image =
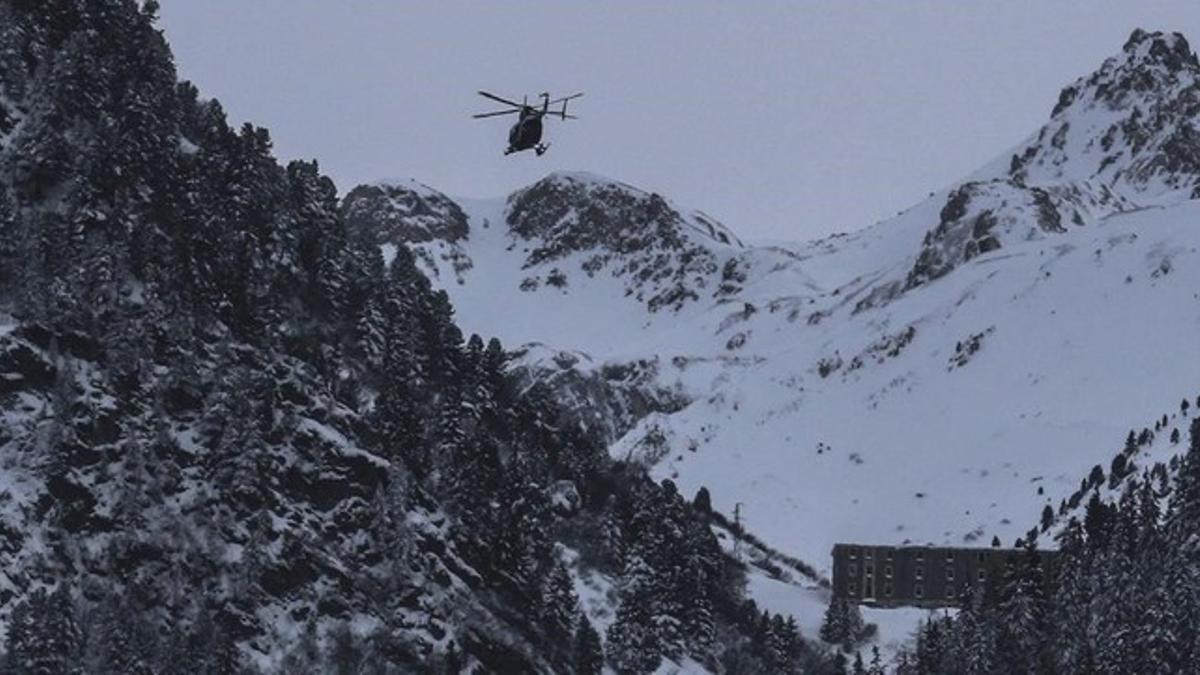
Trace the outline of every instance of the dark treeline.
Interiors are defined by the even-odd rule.
[[[1196,673],[1200,650],[1200,579],[1196,562],[1200,553],[1200,420],[1192,420],[1189,448],[1178,461],[1173,480],[1165,470],[1149,470],[1125,477],[1121,497],[1111,504],[1100,498],[1098,481],[1087,503],[1083,519],[1069,518],[1057,538],[1061,553],[1055,570],[1043,569],[1036,556],[1028,556],[1010,574],[993,601],[984,593],[967,591],[962,611],[953,619],[930,620],[920,631],[913,649],[902,655],[898,673],[947,674],[1019,673],[1058,674]]]
[[[220,104],[177,80],[170,50],[154,24],[157,2],[125,0],[0,0],[0,307],[19,323],[0,339],[0,456],[10,488],[0,489],[0,617],[8,626],[0,668],[13,673],[461,672],[600,672],[603,662],[623,673],[651,672],[663,658],[690,659],[735,673],[827,672],[832,661],[785,617],[768,615],[743,598],[744,571],[721,552],[707,519],[668,483],[655,484],[639,469],[610,461],[599,439],[557,409],[550,390],[518,387],[499,341],[462,336],[445,293],[434,291],[405,249],[386,265],[370,233],[349,229],[339,212],[336,189],[313,162],[276,163],[265,128],[230,128]],[[582,611],[571,569],[591,569],[617,579],[618,610],[604,640]]]

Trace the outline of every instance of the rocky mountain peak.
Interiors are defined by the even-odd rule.
[[[422,243],[437,240],[453,243],[466,238],[469,233],[468,219],[460,206],[444,194],[414,180],[401,181],[387,181],[356,187],[347,194],[342,203],[342,212],[349,227],[358,229],[365,228],[372,232],[380,244]]]
[[[1101,101],[1116,109],[1125,104],[1131,92],[1153,92],[1166,93],[1182,76],[1191,79],[1200,71],[1200,64],[1185,37],[1179,33],[1149,32],[1136,28],[1122,48],[1122,52],[1107,59],[1098,70],[1063,89],[1051,117],[1057,117],[1078,101],[1087,102]]]
[[[1184,36],[1177,32],[1164,33],[1159,31],[1149,32],[1139,28],[1134,30],[1123,47],[1123,51],[1127,56],[1130,63],[1148,66],[1160,66],[1172,72],[1176,72],[1186,69],[1200,69],[1200,62],[1192,51],[1188,42]]]
[[[741,247],[741,242],[732,232],[711,218],[698,213],[684,214],[657,193],[649,193],[622,182],[583,172],[555,172],[510,196],[507,220],[514,233],[523,238],[540,237],[573,248],[601,246],[618,251],[637,250],[644,242],[643,237],[652,236],[664,247],[678,247],[686,239],[699,235],[717,244]]]
[[[663,308],[679,309],[690,300],[728,295],[745,274],[740,258],[749,250],[728,228],[704,213],[679,208],[660,195],[614,180],[586,172],[555,172],[491,205],[471,202],[469,212],[445,195],[415,181],[385,181],[356,187],[345,196],[340,208],[349,229],[381,247],[388,261],[398,246],[408,246],[425,272],[436,279],[445,275],[462,285],[481,259],[511,258],[520,275],[519,288],[530,292],[547,285],[556,292],[569,292],[573,278],[618,277],[625,294],[653,311]],[[488,229],[496,221],[505,222],[502,231]]]
[[[513,235],[531,244],[523,264],[528,269],[556,262],[570,269],[565,260],[578,257],[577,266],[590,277],[606,269],[613,276],[626,278],[626,294],[646,303],[651,312],[663,307],[677,308],[708,293],[707,288],[718,284],[717,276],[725,252],[742,249],[742,243],[725,227],[704,214],[682,212],[658,194],[646,192],[627,184],[586,173],[553,173],[508,198],[506,220]]]
[[[1119,53],[1107,59],[1100,68],[1063,89],[1049,121],[1019,147],[1004,170],[994,164],[948,192],[938,222],[927,232],[916,260],[903,283],[892,283],[883,296],[936,279],[975,257],[1006,246],[1009,242],[1053,236],[1117,213],[1151,205],[1167,205],[1200,196],[1200,134],[1194,122],[1200,111],[1200,64],[1185,38],[1177,33],[1150,32],[1136,29]]]
[[[1177,33],[1150,32],[1136,29],[1119,53],[1107,59],[1098,69],[1063,89],[1049,121],[1012,156],[1006,176],[1021,184],[1038,185],[1091,182],[1101,183],[1141,204],[1160,204],[1194,196],[1200,180],[1200,138],[1193,121],[1200,112],[1200,64],[1185,38]]]

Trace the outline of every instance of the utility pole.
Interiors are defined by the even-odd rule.
[[[741,522],[740,513],[743,503],[737,502],[734,509],[734,535],[735,539],[734,546],[734,557],[739,563],[741,562],[740,551],[740,546],[742,529]]]

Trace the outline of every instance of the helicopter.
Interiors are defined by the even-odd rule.
[[[503,152],[506,155],[532,148],[539,157],[549,148],[549,143],[541,144],[542,130],[542,118],[546,116],[557,116],[564,120],[578,118],[567,113],[567,101],[583,96],[582,92],[552,100],[549,93],[544,92],[538,96],[543,100],[540,109],[529,104],[526,96],[521,104],[484,91],[477,91],[479,95],[511,107],[512,109],[476,114],[472,117],[477,119],[510,114],[519,114],[518,121],[511,128],[509,134],[509,147]],[[562,104],[561,110],[550,110],[550,105]]]

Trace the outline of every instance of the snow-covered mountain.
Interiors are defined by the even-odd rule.
[[[898,215],[856,233],[786,246],[750,246],[712,219],[622,183],[586,174],[555,174],[503,200],[451,200],[422,186],[392,183],[353,191],[342,208],[386,247],[408,244],[452,300],[463,328],[528,345],[521,360],[531,377],[575,383],[560,390],[583,411],[583,402],[638,397],[639,405],[601,405],[613,456],[649,463],[657,475],[674,479],[686,494],[707,485],[717,508],[728,513],[738,501],[749,527],[771,544],[826,570],[835,541],[980,543],[1015,540],[1035,524],[1045,503],[1057,507],[1097,462],[1106,466],[1130,427],[1139,427],[1200,389],[1200,259],[1200,129],[1200,66],[1183,36],[1137,30],[1117,55],[1063,90],[1047,124],[1010,152]],[[395,227],[416,208],[422,225]],[[763,602],[797,603],[771,590]]]
[[[606,447],[649,413],[674,414],[690,401],[663,383],[657,360],[566,370],[569,354],[550,357],[560,372],[550,382],[576,410],[566,411],[529,378],[551,377],[531,369],[514,373],[500,341],[464,336],[448,300],[417,267],[445,267],[439,283],[465,288],[504,253],[471,261],[487,238],[483,214],[418,185],[362,188],[343,213],[335,186],[312,162],[277,163],[266,128],[229,125],[221,105],[177,78],[171,52],[155,22],[158,2],[75,0],[35,3],[0,0],[0,673],[314,673],[334,672],[561,673],[718,671],[731,660],[738,672],[828,672],[829,652],[806,640],[779,614],[766,618],[743,594],[745,575],[719,542],[720,519],[641,468],[610,459]],[[609,289],[639,295],[628,306],[667,314],[702,302],[694,284],[718,278],[724,259],[699,241],[734,240],[700,215],[679,216],[659,198],[597,188],[567,199],[549,183],[524,195],[526,235],[539,260],[515,261],[514,295],[525,275],[550,275],[550,266],[574,263],[572,248],[607,246],[613,251]],[[616,210],[547,216],[556,201],[598,200],[602,194]],[[651,243],[630,223],[650,219],[663,233]],[[584,243],[571,240],[606,222],[611,228]],[[523,358],[533,364],[548,353],[529,346]],[[760,546],[754,555],[788,561]]]

